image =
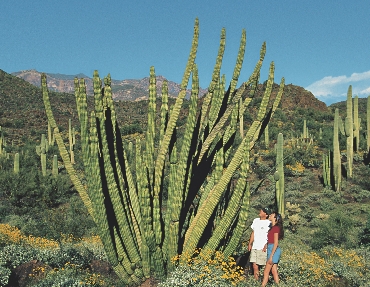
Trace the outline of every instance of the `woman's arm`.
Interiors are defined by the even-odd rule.
[[[275,252],[278,246],[279,234],[279,232],[275,232],[277,233],[274,233],[274,245],[271,252],[270,256],[267,263],[271,264],[272,266],[273,264],[272,259]]]

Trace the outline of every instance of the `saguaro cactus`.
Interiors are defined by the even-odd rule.
[[[267,86],[257,115],[239,145],[232,144],[238,129],[239,117],[235,117],[235,110],[242,114],[255,93],[265,52],[265,43],[262,47],[260,58],[250,78],[239,89],[235,88],[241,69],[245,48],[246,36],[243,30],[237,61],[229,88],[221,97],[223,105],[213,103],[215,91],[221,91],[220,72],[225,43],[225,29],[221,33],[220,46],[211,82],[199,113],[197,112],[199,84],[197,68],[194,62],[198,43],[198,21],[196,21],[192,46],[181,84],[181,89],[168,117],[159,127],[155,125],[155,101],[156,95],[155,70],[151,67],[148,110],[148,124],[144,146],[138,138],[135,144],[135,164],[129,163],[119,130],[111,92],[110,76],[104,79],[104,88],[97,72],[93,73],[95,108],[89,120],[86,101],[86,88],[83,80],[76,80],[76,98],[78,114],[81,126],[81,145],[88,190],[83,186],[72,165],[52,114],[46,82],[46,75],[42,76],[43,96],[47,115],[53,129],[60,152],[66,168],[97,226],[109,260],[117,274],[126,285],[137,284],[153,272],[157,276],[165,275],[165,266],[171,266],[170,259],[178,253],[192,253],[196,247],[217,248],[230,256],[235,249],[248,216],[249,192],[246,178],[249,167],[249,153],[279,104],[282,95],[284,83],[282,78],[279,91],[273,102],[269,104],[273,84],[274,64],[271,64]],[[185,97],[190,75],[192,75],[192,89],[188,116],[180,141],[177,134],[180,111]],[[156,131],[164,131],[159,144],[154,142]],[[163,200],[163,193],[167,189],[168,201]],[[235,235],[230,236],[232,226],[236,226]],[[243,107],[238,107],[239,99],[243,99]],[[235,175],[236,185],[229,184]],[[168,186],[164,184],[165,177],[170,179]],[[161,115],[167,117],[164,108]],[[216,221],[215,214],[222,215]],[[211,121],[211,114],[216,116]],[[235,124],[228,124],[235,120]]]
[[[339,110],[337,107],[335,110],[334,124],[333,139],[333,170],[334,184],[334,188],[337,192],[341,190],[341,159],[339,141],[339,125],[340,119],[339,114]]]
[[[54,155],[53,158],[52,173],[54,177],[55,175],[55,178],[58,174],[58,160],[57,155]]]
[[[367,151],[369,155],[370,153],[370,96],[368,96],[367,99],[367,129],[366,137],[367,139]]]
[[[308,131],[306,119],[304,119],[303,132],[303,139],[305,142],[308,137]]]
[[[3,146],[4,138],[3,131],[1,125],[0,128],[0,135],[1,133],[0,140],[0,155],[4,154],[4,144]]]
[[[264,136],[265,148],[268,149],[270,144],[269,137],[269,131],[268,126],[267,124],[264,132]]]
[[[354,98],[353,103],[353,127],[354,147],[354,151],[358,152],[359,151],[360,137],[360,128],[361,118],[359,118],[358,103],[358,98],[357,94]]]
[[[278,210],[278,212],[284,216],[285,212],[284,188],[284,165],[283,158],[284,160],[283,153],[283,142],[284,142],[282,133],[279,133],[278,136],[276,150],[277,155],[276,156],[276,171],[274,175],[274,178],[276,182],[275,190],[276,192],[276,202]]]
[[[14,158],[14,173],[18,174],[20,170],[19,159],[19,153],[15,153]]]
[[[347,103],[346,108],[347,112],[345,120],[345,132],[347,139],[347,173],[348,177],[352,177],[353,155],[353,141],[354,137],[353,126],[353,114],[352,93],[352,86],[350,85],[348,89],[347,96]]]
[[[47,143],[45,134],[42,134],[41,137],[41,141],[40,145],[36,146],[36,152],[40,157],[41,164],[41,168],[43,176],[46,176],[47,172],[46,163],[46,154],[48,150],[48,145]]]
[[[331,153],[330,151],[328,152],[323,154],[323,176],[324,186],[327,187],[331,186]]]

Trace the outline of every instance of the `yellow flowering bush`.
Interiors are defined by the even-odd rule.
[[[300,162],[296,161],[295,164],[291,165],[288,164],[284,167],[286,168],[285,171],[287,175],[296,176],[300,176],[304,173],[305,169],[304,165]]]
[[[327,247],[319,252],[315,252],[308,249],[302,249],[302,243],[289,241],[282,244],[283,253],[278,267],[280,277],[282,282],[282,286],[355,286],[369,286],[364,283],[370,282],[369,265],[365,258],[365,250],[351,250],[335,247]]]
[[[193,286],[237,286],[245,280],[243,268],[237,266],[233,257],[225,258],[222,252],[217,251],[206,254],[200,252],[200,249],[196,249],[193,254],[186,254],[178,255],[172,259],[178,266],[175,271],[170,274],[165,281],[159,283],[158,287]]]
[[[11,226],[7,224],[0,224],[0,245],[15,244],[21,244],[28,245],[35,248],[51,249],[58,248],[59,244],[56,241],[39,237],[35,237],[31,235],[27,236],[23,235],[19,229],[15,227]]]

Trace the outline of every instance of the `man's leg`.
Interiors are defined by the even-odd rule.
[[[254,261],[253,264],[253,268],[254,278],[258,280],[259,274],[259,267]]]

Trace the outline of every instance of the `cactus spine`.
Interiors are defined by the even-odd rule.
[[[283,134],[279,132],[278,136],[276,150],[276,172],[274,176],[274,178],[276,182],[275,186],[276,196],[276,203],[278,210],[278,212],[284,216],[285,212],[284,188],[284,169],[283,144],[284,140],[283,138]]]
[[[117,274],[126,286],[136,284],[153,273],[157,276],[165,275],[165,267],[174,268],[169,261],[173,254],[184,253],[191,254],[197,246],[214,246],[230,254],[235,250],[248,215],[249,191],[246,176],[249,166],[249,153],[279,104],[283,91],[284,79],[282,79],[279,91],[271,105],[269,105],[274,77],[274,64],[270,66],[268,83],[259,108],[258,114],[239,145],[232,146],[237,131],[239,116],[250,101],[244,100],[243,107],[238,107],[239,101],[249,88],[256,89],[265,52],[265,45],[262,46],[260,58],[249,80],[236,90],[236,83],[238,79],[245,47],[245,31],[243,31],[240,48],[229,90],[221,95],[223,105],[219,105],[219,99],[213,104],[215,88],[220,81],[220,73],[224,44],[224,29],[221,35],[220,47],[210,87],[199,113],[197,111],[199,84],[197,67],[194,62],[198,43],[198,20],[196,22],[192,47],[181,85],[181,90],[171,111],[159,145],[155,145],[154,138],[155,132],[163,129],[163,125],[155,127],[155,70],[151,67],[148,112],[148,127],[144,146],[137,138],[135,145],[135,167],[128,162],[125,147],[120,136],[112,98],[109,77],[104,80],[104,88],[97,72],[94,73],[94,86],[95,108],[90,118],[90,126],[87,125],[88,120],[84,82],[76,80],[80,84],[75,92],[81,126],[81,145],[88,187],[88,191],[80,186],[81,181],[77,176],[71,163],[52,114],[46,83],[46,78],[43,74],[42,83],[45,108],[51,125],[54,129],[58,146],[66,168],[94,219],[96,223],[109,260]],[[177,134],[177,123],[190,77],[192,76],[192,92],[188,116],[183,137],[178,141]],[[163,202],[164,181],[169,169],[168,202]],[[237,234],[227,242],[223,242],[224,235],[229,234],[233,225],[237,226]],[[230,181],[239,173],[238,182],[234,188]],[[207,227],[209,222],[219,223],[209,231]],[[226,165],[223,155],[230,154]],[[222,215],[215,221],[215,213]],[[207,190],[199,196],[199,190]],[[161,213],[166,206],[168,212]],[[215,118],[211,120],[211,110]]]

